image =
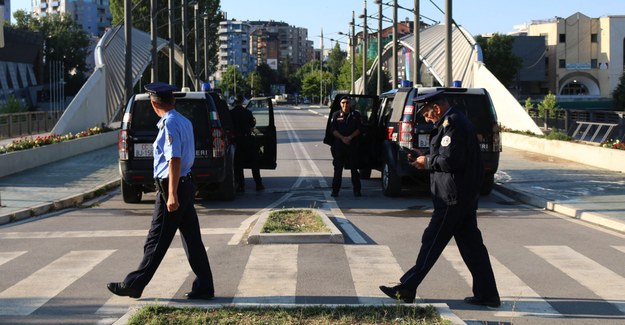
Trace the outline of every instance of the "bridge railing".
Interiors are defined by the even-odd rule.
[[[612,139],[616,139],[625,140],[625,112],[621,111],[589,110],[565,109],[559,109],[551,118],[549,110],[545,110],[544,117],[540,117],[537,109],[529,109],[528,113],[539,127],[544,130],[562,130],[568,135],[578,140],[593,142],[600,142]]]
[[[50,132],[57,122],[62,114],[62,112],[26,112],[22,113],[0,114],[0,139],[12,138],[26,136],[43,133]]]

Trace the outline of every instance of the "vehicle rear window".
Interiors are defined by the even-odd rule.
[[[155,113],[149,100],[143,100],[141,101],[135,101],[134,106],[132,112],[132,122],[131,126],[132,130],[140,132],[157,132],[157,124],[160,118]]]
[[[494,121],[494,117],[490,103],[485,95],[467,95],[469,94],[455,95],[449,92],[446,96],[450,105],[464,114],[474,125],[478,133],[489,133],[492,129],[492,124]]]

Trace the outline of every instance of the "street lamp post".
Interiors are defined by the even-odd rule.
[[[195,49],[194,53],[195,65],[194,71],[195,77],[194,84],[194,88],[197,92],[199,89],[199,5],[197,2],[194,6],[194,29]]]
[[[367,91],[366,92],[367,67],[367,63],[368,41],[367,18],[367,7],[366,9],[367,0],[364,0],[364,4],[363,25],[364,25],[363,30],[363,57],[362,76],[363,94],[366,95]]]
[[[351,30],[352,36],[354,39],[352,43],[352,52],[351,77],[352,83],[351,92],[354,93],[355,91],[355,68],[356,52],[356,48],[355,21],[355,14],[353,10],[352,13]]]
[[[125,57],[124,92],[124,98],[126,104],[129,100],[133,92],[132,77],[132,18],[131,11],[132,7],[131,0],[124,0],[124,12],[125,18],[124,22],[125,38]]]
[[[157,0],[150,0],[150,26],[151,48],[151,55],[152,59],[151,72],[151,82],[153,83],[158,81],[158,73],[157,50],[157,21],[156,17],[157,9]]]
[[[378,63],[377,68],[377,95],[380,96],[382,92],[382,68],[381,70],[382,62],[382,46],[381,42],[382,26],[382,5],[381,0],[378,5],[378,23],[377,46]]]
[[[446,28],[446,32],[445,36],[446,42],[446,75],[445,86],[451,87],[453,78],[452,73],[452,5],[451,0],[446,0],[445,20]]]
[[[397,43],[397,0],[393,0],[393,16],[392,21],[393,19],[392,43],[393,56],[392,72],[393,70],[392,76],[392,80],[393,84],[392,88],[398,87],[398,63],[397,50],[398,52]]]
[[[168,11],[169,9],[168,21],[169,31],[168,29],[169,43],[169,84],[174,85],[175,83],[174,73],[175,65],[175,57],[174,59],[175,51],[175,38],[174,11],[173,13],[174,7],[174,0],[168,0]]]
[[[187,59],[188,51],[187,41],[186,39],[188,32],[187,22],[188,20],[188,15],[187,10],[188,0],[182,0],[182,28],[181,43],[183,55],[183,67],[182,84],[182,88],[185,88],[187,84],[186,82],[188,69]]]
[[[208,13],[205,12],[203,15],[204,25],[204,41],[203,39],[204,45],[203,43],[204,51],[204,78],[205,76],[207,82],[209,81],[208,70],[208,62],[207,45],[208,25]]]
[[[420,56],[420,7],[419,0],[414,0],[414,11],[413,34],[413,41],[414,45],[413,58],[413,86],[416,86],[421,83],[420,78],[419,70]]]

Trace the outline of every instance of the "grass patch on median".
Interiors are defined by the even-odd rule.
[[[144,307],[132,316],[128,323],[130,325],[146,324],[155,325],[166,324],[170,325],[221,324],[240,324],[244,325],[261,324],[305,324],[309,325],[336,324],[340,325],[357,324],[450,324],[443,320],[433,306],[423,306],[397,305],[384,306],[367,306],[357,307],[349,306],[327,307],[320,306],[308,307],[278,308],[238,308],[234,307],[212,308],[181,308],[153,305]]]
[[[270,213],[261,231],[263,233],[301,233],[328,232],[330,231],[325,225],[320,216],[313,209],[287,209],[285,210],[279,210]]]

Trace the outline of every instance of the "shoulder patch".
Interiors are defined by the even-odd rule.
[[[166,139],[166,141],[168,145],[172,145],[173,141],[173,139],[171,135],[167,134]]]
[[[444,136],[441,141],[441,146],[445,147],[449,146],[449,145],[451,142],[451,137],[449,136]]]

